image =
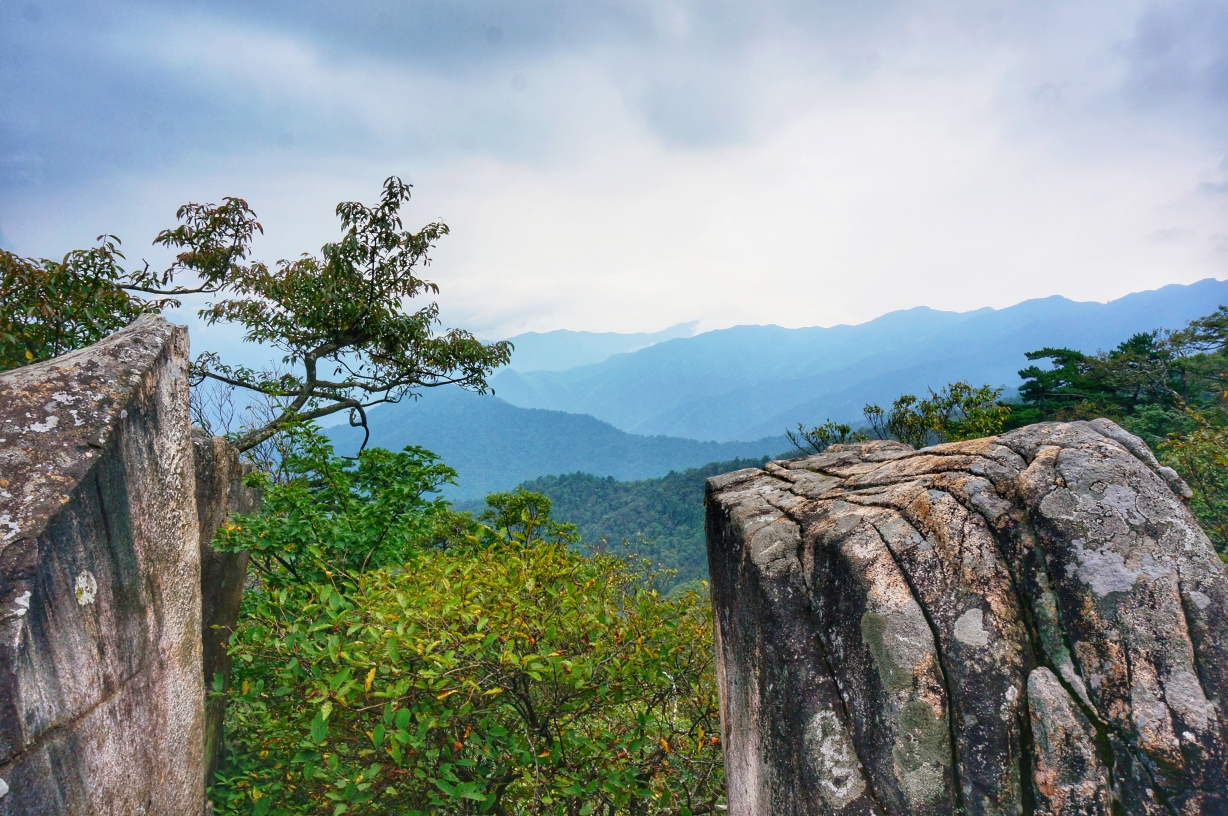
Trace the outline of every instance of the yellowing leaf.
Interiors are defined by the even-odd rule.
[[[441,701],[456,693],[459,691],[455,689],[451,689],[443,692],[436,697],[437,701]]]
[[[364,690],[369,692],[370,690],[376,674],[376,668],[372,666],[366,677],[364,684]]]

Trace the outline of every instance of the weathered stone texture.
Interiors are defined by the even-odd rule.
[[[833,446],[824,453],[715,477],[708,482],[708,533],[730,811],[745,816],[800,814],[1163,814],[1189,816],[1228,814],[1228,762],[1223,705],[1228,687],[1228,580],[1223,565],[1184,504],[1190,490],[1137,439],[1109,421],[1039,424],[996,437],[915,450],[892,441]]]
[[[148,316],[90,348],[0,375],[0,780],[0,814],[201,814],[204,804],[200,521],[193,498],[197,489],[187,404],[187,332],[158,317]]]
[[[248,553],[219,553],[212,548],[211,542],[217,529],[232,515],[253,513],[259,509],[261,499],[259,492],[244,485],[243,478],[253,466],[240,462],[237,451],[224,438],[208,436],[203,430],[194,428],[192,432],[196,483],[195,499],[200,537],[203,663],[203,675],[206,689],[211,691],[218,676],[225,687],[230,677],[231,659],[226,650],[227,641],[237,622],[248,562]],[[225,704],[224,697],[214,697],[208,701],[204,729],[205,785],[210,784],[215,772],[221,743]]]

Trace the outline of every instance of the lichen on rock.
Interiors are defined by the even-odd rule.
[[[51,360],[0,374],[0,815],[141,814],[148,816],[196,816],[204,811],[206,775],[202,613],[202,553],[220,516],[235,508],[221,492],[199,491],[198,477],[211,475],[195,455],[188,412],[187,331],[150,314],[93,346]],[[217,623],[219,603],[209,603],[207,621]]]
[[[853,812],[807,790],[808,778],[788,772],[790,759],[817,717],[843,729],[865,786],[856,812],[900,814],[1176,814],[1198,816],[1228,813],[1228,760],[1223,705],[1228,686],[1228,576],[1185,504],[1190,490],[1136,438],[1107,420],[1032,425],[1000,436],[915,450],[892,441],[837,445],[817,454],[709,480],[707,524],[727,757],[731,812],[818,814]],[[813,697],[761,679],[805,671]],[[789,546],[761,546],[768,526],[792,528]]]

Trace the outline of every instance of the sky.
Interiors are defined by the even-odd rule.
[[[149,243],[182,203],[243,197],[266,228],[254,254],[269,261],[315,251],[340,233],[333,208],[341,200],[376,201],[383,178],[395,174],[414,184],[415,196],[404,212],[408,227],[443,219],[452,229],[434,252],[429,277],[439,284],[443,320],[489,338],[560,328],[636,332],[697,320],[699,331],[747,323],[805,326],[863,322],[885,312],[921,305],[960,311],[1052,295],[1103,301],[1134,291],[1228,275],[1228,2],[1097,0],[791,2],[536,0],[283,2],[185,0],[181,2],[0,0],[0,246],[23,255],[57,257],[105,232],[120,235],[129,259],[165,260]]]

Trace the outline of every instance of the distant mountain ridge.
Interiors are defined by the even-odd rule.
[[[510,489],[523,482],[550,474],[581,472],[623,480],[646,479],[719,461],[775,455],[791,447],[780,433],[756,441],[719,443],[659,436],[632,435],[590,416],[515,407],[493,395],[482,396],[453,387],[429,389],[420,400],[380,406],[369,411],[370,446],[398,450],[411,444],[431,450],[459,473],[458,485],[444,490],[444,495],[455,500],[479,498],[493,491]],[[361,430],[341,425],[325,429],[341,454],[353,454],[362,438]]]
[[[508,338],[515,345],[509,368],[520,372],[561,370],[598,363],[616,354],[632,352],[669,339],[692,336],[695,322],[677,324],[656,333],[600,333],[566,330],[557,330],[544,333],[530,332]]]
[[[561,371],[502,371],[491,381],[500,397],[514,405],[589,414],[631,433],[726,441],[760,438],[796,424],[827,419],[858,421],[865,402],[888,403],[897,396],[961,379],[1013,388],[1019,384],[1017,371],[1029,364],[1023,353],[1047,346],[1065,346],[1089,352],[1110,348],[1135,332],[1178,327],[1228,302],[1228,281],[1210,279],[1132,294],[1107,303],[1076,302],[1059,296],[1026,301],[1011,307],[956,313],[922,307],[890,313],[856,326],[791,329],[774,326],[741,326],[665,341],[631,353],[618,354],[598,363]]]

